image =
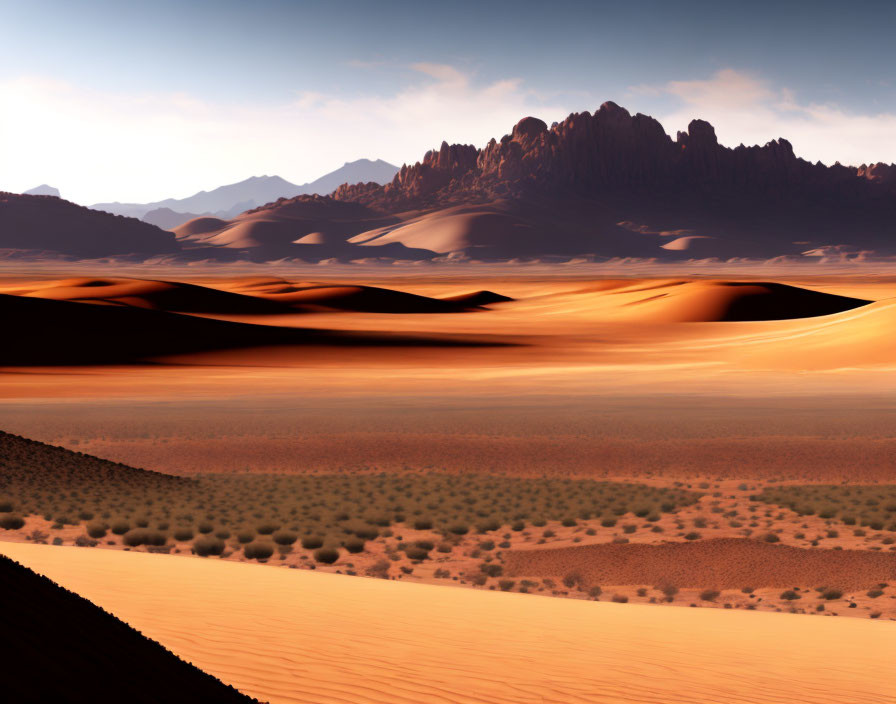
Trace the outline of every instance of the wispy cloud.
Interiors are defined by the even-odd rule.
[[[101,200],[150,200],[170,196],[181,196],[260,173],[276,173],[297,183],[309,180],[359,157],[382,158],[397,164],[419,160],[425,151],[438,146],[441,140],[484,145],[491,137],[506,134],[519,119],[531,113],[549,120],[565,117],[565,108],[545,102],[515,78],[479,84],[471,75],[449,65],[420,63],[411,66],[413,79],[392,94],[343,96],[336,93],[302,92],[278,105],[212,103],[184,94],[125,94],[91,90],[39,77],[25,77],[0,83],[0,189],[22,190],[45,181],[60,188],[65,196],[84,204]]]
[[[813,161],[818,160],[830,164],[836,161],[854,165],[879,161],[896,162],[896,115],[888,113],[864,114],[849,111],[835,104],[801,103],[790,89],[775,86],[760,76],[728,68],[720,71],[705,79],[669,82],[661,85],[635,86],[630,91],[634,99],[670,97],[675,100],[676,106],[657,115],[668,131],[684,130],[691,119],[698,117],[714,124],[721,143],[731,146],[739,144],[761,144],[780,137],[788,138],[799,156]]]

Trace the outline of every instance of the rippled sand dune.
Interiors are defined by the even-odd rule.
[[[896,701],[892,664],[896,658],[896,623],[776,614],[602,603],[384,581],[194,558],[68,547],[2,543],[0,551],[90,599],[196,665],[249,694],[273,702],[428,702],[572,704],[578,702],[812,704],[823,703],[883,704]]]

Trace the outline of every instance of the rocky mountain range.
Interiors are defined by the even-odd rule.
[[[291,258],[314,262],[332,258],[343,260],[509,259],[524,258],[547,260],[630,258],[657,260],[786,258],[808,260],[896,258],[896,165],[828,166],[799,159],[785,138],[760,146],[723,147],[710,124],[697,119],[672,139],[657,120],[605,102],[595,113],[577,113],[551,126],[531,116],[520,121],[509,134],[482,147],[443,144],[416,164],[403,166],[388,183],[344,183],[328,194],[282,197],[232,217],[204,215],[172,227],[176,237],[176,258],[266,261]]]
[[[255,176],[240,182],[219,187],[209,191],[201,191],[187,198],[177,199],[171,198],[150,203],[99,203],[89,206],[94,209],[140,219],[165,229],[170,229],[200,215],[210,215],[221,218],[232,218],[245,211],[284,197],[288,198],[303,194],[328,194],[344,183],[371,183],[381,184],[390,182],[399,168],[381,160],[362,159],[345,163],[342,167],[308,183],[296,185],[278,176]]]

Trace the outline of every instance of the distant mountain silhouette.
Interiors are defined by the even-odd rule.
[[[232,218],[247,210],[284,198],[305,194],[329,194],[342,184],[369,183],[382,184],[391,181],[398,171],[397,167],[381,160],[360,159],[352,162],[348,162],[338,169],[306,184],[296,185],[278,176],[266,176],[252,177],[238,183],[222,186],[211,191],[202,191],[187,198],[179,199],[171,198],[151,203],[99,203],[89,207],[94,209],[141,219],[169,230],[201,214],[227,219]]]
[[[23,195],[0,192],[0,248],[8,256],[25,256],[32,258],[51,256],[85,259],[118,256],[141,260],[160,255],[172,255],[182,251],[173,234],[141,221],[93,210],[53,196]]]
[[[29,190],[23,192],[23,195],[42,195],[60,197],[60,193],[59,190],[46,184],[43,184]]]

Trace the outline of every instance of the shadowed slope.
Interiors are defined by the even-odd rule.
[[[96,605],[0,554],[0,585],[4,606],[0,611],[0,630],[3,634],[4,700],[11,702],[65,702],[71,704],[91,704],[114,701],[135,704],[218,702],[222,704],[255,701],[186,662]]]
[[[0,349],[0,365],[16,366],[82,364],[112,364],[216,350],[283,345],[434,347],[473,346],[490,346],[505,343],[482,336],[418,335],[332,331],[258,325],[201,318],[181,314],[121,306],[50,300],[0,294],[0,309],[7,341]]]

